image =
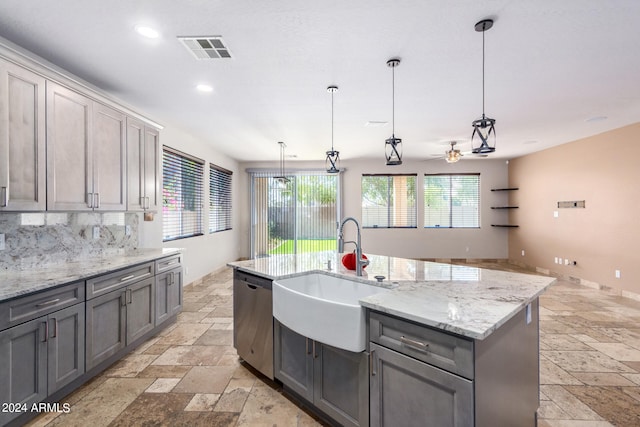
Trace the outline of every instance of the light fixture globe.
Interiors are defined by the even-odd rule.
[[[274,181],[274,188],[280,190],[286,190],[290,181],[290,179],[286,176],[285,171],[285,152],[286,144],[281,141],[277,143],[280,145],[280,174],[273,177]]]
[[[460,160],[461,157],[463,156],[460,150],[454,148],[457,143],[455,142],[457,141],[453,141],[449,144],[451,144],[451,149],[446,151],[445,154],[445,159],[447,163],[455,163]]]
[[[485,116],[485,37],[484,33],[488,30],[493,27],[494,20],[488,19],[484,19],[475,24],[475,31],[482,32],[483,36],[482,51],[482,116],[478,119],[472,122],[473,131],[471,141],[472,153],[477,154],[486,154],[495,152],[496,140],[495,124],[496,120]]]
[[[334,149],[334,95],[338,90],[338,86],[330,86],[326,89],[331,95],[331,150],[326,152],[325,167],[327,173],[334,174],[340,172],[339,165],[339,152]]]
[[[385,140],[385,151],[386,165],[390,166],[401,165],[402,163],[402,138],[395,138],[395,69],[400,63],[400,59],[396,58],[392,58],[387,61],[387,66],[392,69],[392,136]]]

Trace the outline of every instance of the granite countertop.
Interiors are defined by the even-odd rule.
[[[386,276],[381,286],[393,288],[389,291],[360,299],[361,306],[474,339],[484,339],[533,301],[557,280],[553,277],[492,270],[474,267],[422,261],[367,254],[370,263],[362,277],[355,276],[355,272],[344,269],[340,261],[342,255],[332,251],[308,254],[282,255],[229,263],[229,266],[275,280],[299,275],[314,271],[341,276],[378,285],[373,276]],[[327,268],[327,261],[331,261],[331,270]]]
[[[24,295],[95,276],[131,266],[151,261],[182,252],[181,249],[169,248],[161,248],[159,249],[140,249],[119,253],[115,253],[99,257],[89,258],[30,269],[0,270],[0,302]]]

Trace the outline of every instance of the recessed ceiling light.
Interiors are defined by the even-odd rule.
[[[141,35],[148,38],[158,38],[160,33],[156,30],[148,26],[142,25],[137,25],[135,28],[136,32]]]
[[[195,87],[198,91],[208,93],[206,92],[211,92],[213,91],[213,87],[209,85],[205,84],[199,84]]]
[[[607,120],[608,117],[606,116],[593,116],[595,117],[588,118],[586,121],[586,122],[591,123],[598,122],[602,121]]]

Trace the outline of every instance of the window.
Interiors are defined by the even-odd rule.
[[[195,236],[204,234],[202,222],[204,162],[164,146],[163,151],[163,241],[166,241]]]
[[[231,183],[232,179],[232,172],[211,164],[210,163],[209,182],[209,233],[230,230],[232,227],[231,221],[232,193]]]
[[[480,176],[476,174],[459,175],[424,175],[424,228],[479,228],[479,184]]]
[[[362,221],[363,227],[372,228],[417,228],[416,199],[416,174],[412,175],[362,175]]]

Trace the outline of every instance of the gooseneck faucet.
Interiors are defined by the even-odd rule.
[[[340,253],[344,252],[344,243],[345,245],[343,230],[344,226],[346,222],[350,221],[354,222],[357,228],[357,242],[349,241],[346,243],[354,243],[356,246],[356,276],[362,276],[363,267],[368,265],[369,263],[368,259],[363,259],[362,255],[361,238],[360,226],[358,222],[355,218],[351,217],[347,217],[342,220],[339,228],[338,239],[338,252]]]

